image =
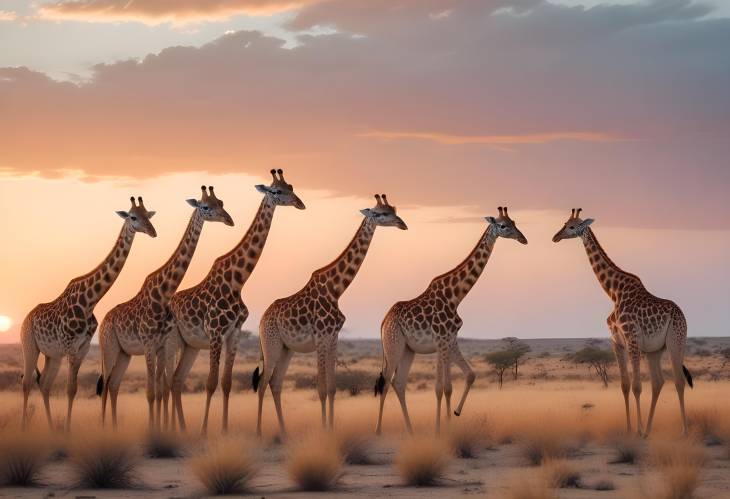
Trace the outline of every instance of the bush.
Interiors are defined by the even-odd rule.
[[[41,470],[49,454],[49,450],[39,442],[29,441],[26,434],[22,436],[26,437],[4,435],[0,447],[0,486],[26,487],[36,485],[40,482]]]
[[[249,491],[249,483],[258,471],[255,461],[245,450],[246,446],[239,442],[230,442],[214,446],[201,456],[192,461],[192,470],[194,475],[202,484],[210,495],[242,494]]]
[[[132,488],[138,485],[138,478],[137,467],[139,463],[139,456],[133,446],[116,436],[110,436],[101,434],[97,439],[78,444],[72,449],[70,457],[72,466],[77,479],[77,484],[82,487],[98,489],[121,489]]]
[[[290,450],[287,461],[287,469],[290,477],[303,491],[326,491],[334,488],[342,475],[343,458],[340,454],[337,444],[332,437],[321,435],[317,436],[313,435],[293,446]]]
[[[443,476],[450,461],[450,455],[447,448],[442,441],[433,438],[419,437],[413,437],[403,443],[396,457],[395,463],[400,474],[406,484],[414,486],[435,486]]]

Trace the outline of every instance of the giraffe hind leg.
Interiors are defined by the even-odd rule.
[[[406,398],[406,389],[408,377],[415,356],[415,352],[406,345],[400,360],[397,366],[394,378],[392,384],[400,403],[406,428],[408,433],[412,434],[413,430],[407,407]]]
[[[376,395],[380,393],[379,412],[376,428],[376,434],[380,435],[382,431],[382,421],[385,401],[389,387],[397,367],[400,363],[406,344],[405,339],[399,330],[388,325],[389,323],[385,321],[381,333],[381,339],[383,351],[383,369],[376,383],[375,389]]]
[[[661,358],[663,353],[663,349],[656,352],[647,353],[647,357],[650,371],[651,384],[652,390],[652,397],[649,415],[645,432],[645,436],[648,436],[651,432],[656,406],[660,392],[664,383],[664,379],[661,370]]]
[[[475,381],[476,376],[473,370],[462,354],[457,344],[455,343],[452,349],[452,359],[457,366],[461,369],[465,376],[465,386],[459,403],[454,413],[457,417],[460,416],[468,394],[471,387]]]
[[[682,434],[687,436],[688,428],[686,417],[684,396],[685,380],[692,388],[693,384],[692,379],[688,369],[683,364],[687,333],[686,322],[682,316],[678,316],[673,319],[673,327],[669,330],[666,344],[673,370],[673,374],[675,386],[677,392],[682,423]]]

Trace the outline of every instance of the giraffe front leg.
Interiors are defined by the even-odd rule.
[[[232,373],[237,351],[238,343],[238,333],[239,329],[234,329],[229,332],[226,337],[226,354],[224,366],[224,370],[221,384],[223,395],[223,403],[222,430],[224,433],[228,431],[229,398],[232,387]]]
[[[471,387],[475,381],[476,376],[473,370],[462,354],[456,342],[452,348],[452,354],[451,358],[462,371],[465,377],[465,387],[459,403],[454,413],[457,417],[461,415],[466,399]]]
[[[185,381],[193,365],[199,350],[186,345],[181,356],[173,376],[172,389],[173,421],[176,413],[181,431],[186,431],[186,425],[182,403],[182,392],[184,388]]]
[[[435,424],[436,434],[440,433],[440,429],[441,425],[440,423],[441,415],[441,404],[443,393],[443,385],[444,381],[443,374],[443,365],[442,356],[439,354],[437,358],[437,369],[435,383],[436,405],[436,420]]]
[[[206,385],[206,402],[204,416],[201,431],[201,435],[206,435],[207,431],[210,407],[212,397],[217,388],[219,377],[219,365],[222,346],[222,339],[219,332],[210,332],[210,367],[209,374]]]
[[[59,371],[62,359],[60,358],[52,358],[48,356],[45,356],[44,368],[40,380],[40,388],[43,398],[47,420],[49,428],[53,429],[53,425],[50,404],[50,394],[53,383]]]
[[[165,381],[165,369],[166,361],[165,348],[164,346],[157,350],[155,368],[155,415],[154,422],[156,431],[160,431],[162,426],[162,405],[164,393],[163,393]]]
[[[451,415],[451,397],[453,392],[453,388],[451,376],[451,357],[450,352],[443,361],[444,391],[445,400],[446,404],[446,416],[447,424],[450,423]]]
[[[71,426],[71,418],[74,401],[77,391],[78,372],[81,364],[89,349],[90,341],[90,336],[88,340],[75,355],[71,355],[68,357],[69,367],[67,385],[67,392],[68,402],[66,422],[66,432],[70,432]]]
[[[25,430],[28,423],[28,402],[30,393],[33,385],[36,381],[37,362],[40,352],[33,338],[26,333],[22,335],[24,370],[22,382],[23,398],[22,425],[22,429]]]
[[[628,368],[626,347],[623,343],[623,341],[614,336],[612,343],[613,350],[615,355],[620,374],[621,382],[621,387],[625,404],[625,409],[627,433],[631,433],[632,429],[630,414],[629,396],[631,388],[631,382]],[[617,331],[612,329],[613,335],[618,335]]]
[[[638,435],[643,436],[644,432],[641,411],[641,404],[640,400],[642,389],[640,362],[641,354],[637,344],[631,344],[630,347],[629,352],[632,370],[632,391],[634,395],[636,406],[637,430]]]
[[[148,404],[148,425],[150,430],[152,430],[154,426],[154,412],[155,390],[155,367],[156,353],[152,351],[147,351],[145,354],[145,358],[147,374],[146,385],[146,396]]]
[[[651,431],[656,406],[664,381],[663,375],[661,371],[661,359],[663,351],[661,349],[660,351],[648,353],[647,355],[650,372],[652,392],[652,397],[647,425],[645,435],[648,437]]]
[[[328,427],[331,431],[334,427],[334,401],[336,394],[336,372],[337,350],[337,336],[334,336],[332,341],[327,351],[326,367],[327,385],[327,395],[329,402],[329,414]]]
[[[318,393],[321,405],[321,414],[322,428],[326,428],[327,421],[326,416],[327,384],[327,349],[325,345],[319,344],[317,346],[317,385]]]

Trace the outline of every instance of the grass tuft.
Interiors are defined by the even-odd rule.
[[[451,456],[448,447],[441,440],[425,437],[414,437],[407,440],[402,444],[396,457],[395,464],[402,478],[407,485],[418,486],[435,486],[443,476],[450,462]]]
[[[0,486],[28,487],[38,485],[40,481],[42,467],[46,461],[50,451],[39,442],[25,439],[15,436],[4,435],[0,445]]]
[[[447,435],[449,443],[456,457],[466,459],[472,459],[477,457],[480,452],[487,448],[489,448],[493,441],[493,436],[490,425],[486,417],[474,418],[467,422],[454,424],[449,430]]]
[[[565,437],[557,434],[548,432],[538,433],[532,433],[522,441],[521,449],[523,455],[529,463],[536,466],[542,464],[545,460],[566,458],[570,451],[570,447],[566,442]]]
[[[255,462],[250,451],[243,443],[234,441],[215,445],[204,454],[194,459],[192,463],[192,472],[205,488],[209,495],[243,494],[249,491],[250,481],[258,471],[258,467]]]
[[[706,463],[708,458],[704,450],[696,444],[690,441],[683,441],[679,442],[655,442],[650,449],[650,462],[657,467],[661,473],[661,486],[656,490],[652,491],[651,497],[656,497],[660,499],[690,499],[695,497],[695,491],[699,487],[701,470]]]
[[[334,488],[342,475],[343,458],[336,442],[331,436],[319,434],[313,434],[292,446],[288,452],[287,469],[290,477],[302,491],[326,491]]]
[[[145,445],[146,455],[151,458],[162,459],[178,458],[184,456],[184,446],[180,439],[182,435],[171,432],[165,432],[153,431],[148,436]]]
[[[548,485],[545,480],[533,477],[529,478],[520,477],[519,479],[514,479],[510,484],[506,492],[502,495],[503,499],[557,499],[556,493]]]
[[[636,438],[628,437],[623,437],[614,442],[615,451],[616,451],[614,459],[609,462],[609,464],[635,464],[639,461],[641,453],[641,447],[640,443]]]
[[[354,465],[371,465],[376,463],[372,455],[374,451],[373,448],[374,442],[371,436],[355,429],[337,430],[335,437],[339,453],[347,464]]]
[[[137,449],[119,436],[100,434],[93,440],[87,440],[82,443],[78,442],[71,451],[70,459],[79,487],[98,489],[127,489],[139,486],[138,466],[140,459]]]
[[[581,483],[581,476],[577,469],[565,460],[559,459],[550,459],[543,462],[542,469],[545,479],[549,487],[554,488],[582,488]]]

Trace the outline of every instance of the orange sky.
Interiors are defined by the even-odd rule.
[[[298,290],[314,269],[332,260],[350,239],[374,192],[386,192],[410,227],[408,232],[379,229],[361,273],[342,299],[347,335],[376,338],[382,315],[393,302],[417,295],[433,277],[455,265],[470,251],[484,229],[483,216],[506,204],[531,243],[526,247],[500,240],[484,276],[462,306],[465,336],[604,336],[610,304],[592,275],[579,241],[549,242],[573,206],[583,206],[606,250],[619,265],[639,275],[650,290],[683,306],[693,335],[725,335],[730,321],[730,271],[725,259],[730,252],[730,99],[726,98],[730,80],[730,17],[713,3],[647,1],[609,5],[599,0],[422,0],[236,0],[134,1],[48,0],[40,4],[9,0],[0,13],[0,225],[0,314],[13,322],[0,341],[16,341],[20,320],[35,304],[55,298],[69,280],[95,266],[108,251],[122,223],[113,211],[126,209],[129,195],[143,195],[148,208],[156,210],[157,240],[138,236],[120,279],[96,309],[99,320],[110,307],[134,295],[146,274],[164,262],[178,241],[190,211],[183,199],[196,195],[202,183],[215,185],[237,227],[206,226],[183,288],[199,281],[216,256],[230,249],[246,229],[261,197],[254,189],[272,167],[282,167],[307,205],[307,211],[278,210],[263,258],[243,293],[252,315],[245,327],[256,330],[259,315],[274,299]]]

